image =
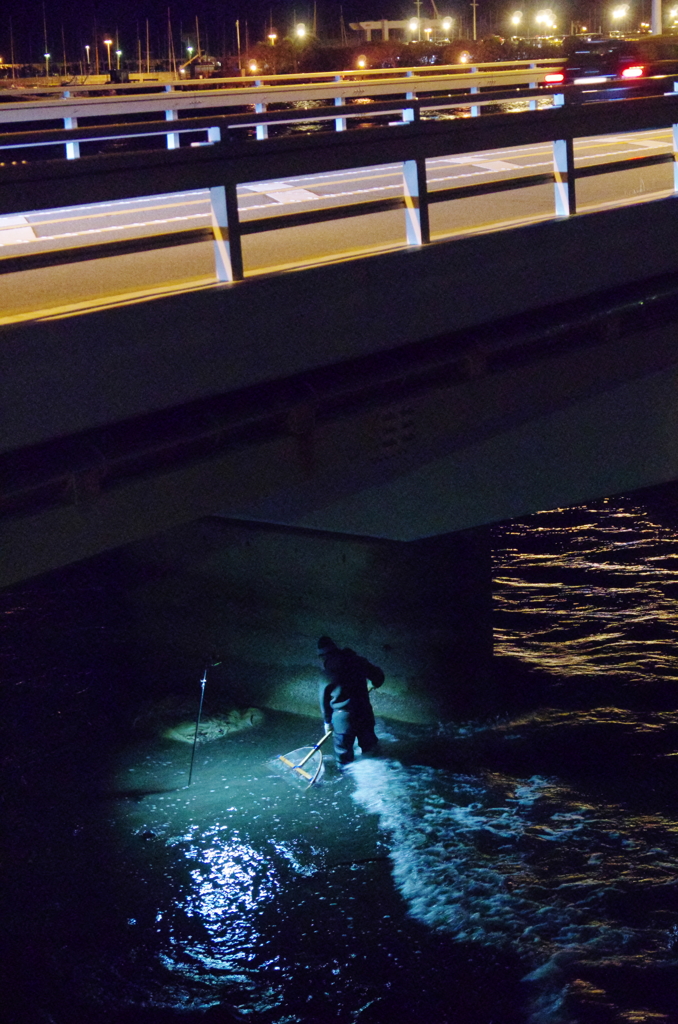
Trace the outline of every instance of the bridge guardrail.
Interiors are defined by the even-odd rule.
[[[576,180],[585,176],[672,161],[678,149],[678,92],[664,96],[525,112],[519,117],[507,114],[445,122],[420,121],[421,100],[412,104],[415,120],[400,125],[329,135],[215,143],[208,147],[125,155],[97,156],[0,168],[0,215],[71,205],[200,189],[209,189],[216,281],[233,282],[245,277],[241,240],[245,234],[398,208],[405,210],[404,241],[411,246],[430,243],[429,204],[550,182],[554,185],[554,217],[576,214]],[[307,211],[242,222],[238,208],[237,185],[336,170],[397,163],[402,167],[403,194],[396,198],[347,204],[322,211]],[[528,144],[548,142],[553,146],[553,170],[479,185],[429,190],[425,159]],[[673,154],[652,154],[575,169],[573,139],[657,128],[673,128]],[[48,253],[0,259],[0,272],[106,255],[186,243],[205,236],[205,228],[192,231],[89,246]]]

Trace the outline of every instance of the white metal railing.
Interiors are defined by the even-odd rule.
[[[150,152],[120,157],[97,156],[78,161],[49,162],[43,172],[41,162],[0,170],[0,214],[206,188],[210,198],[216,281],[231,282],[244,278],[242,236],[250,233],[397,208],[405,209],[404,240],[408,245],[425,245],[430,241],[429,204],[551,182],[554,189],[554,217],[569,217],[576,213],[576,178],[675,160],[678,153],[678,92],[663,96],[573,107],[561,106],[521,115],[500,114],[472,120],[432,122],[418,120],[420,101],[410,101],[416,119],[400,127],[386,127],[329,135],[279,139],[215,144],[207,149]],[[402,168],[402,192],[400,198],[349,204],[331,209],[279,215],[242,223],[238,207],[237,186],[244,183],[395,163]],[[529,174],[493,183],[431,191],[427,185],[426,158],[534,144],[545,141],[552,146],[553,165],[551,173]],[[673,154],[654,154],[575,169],[573,141],[579,138],[660,128],[672,130]],[[44,254],[46,262],[62,262],[79,257],[76,251]],[[88,257],[116,253],[115,244],[88,247]],[[18,269],[22,256],[0,260],[0,270]],[[157,247],[156,239],[138,238],[137,250]],[[673,186],[678,191],[678,169]],[[167,242],[178,244],[190,237]]]
[[[0,126],[28,125],[61,119],[65,129],[77,135],[79,119],[136,119],[140,115],[156,115],[174,123],[203,110],[226,112],[249,106],[258,114],[265,115],[270,104],[291,106],[306,102],[319,102],[342,107],[356,100],[378,100],[388,96],[412,100],[419,97],[485,89],[537,88],[558,61],[548,59],[502,63],[446,66],[439,68],[389,69],[276,76],[257,75],[253,77],[167,83],[149,92],[147,82],[113,86],[115,95],[92,96],[87,93],[101,90],[101,86],[71,85],[59,89],[49,88],[37,95],[35,90],[11,90],[23,99],[0,104]],[[65,156],[71,160],[79,157],[81,140],[75,137],[65,143]],[[255,122],[257,139],[267,138],[269,120],[264,115]],[[180,134],[179,130],[167,133],[167,148],[180,148]],[[336,116],[333,127],[339,131],[347,128],[347,116]],[[218,124],[208,128],[208,141],[219,141]],[[402,106],[402,119],[410,120],[410,107]],[[106,140],[119,137],[109,132],[102,137]],[[474,114],[480,112],[477,104],[471,109]]]

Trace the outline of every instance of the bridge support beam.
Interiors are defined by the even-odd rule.
[[[555,184],[555,208],[556,216],[567,217],[576,213],[575,173],[572,138],[553,141],[553,152]]]
[[[406,219],[406,236],[408,245],[422,245],[430,242],[430,229],[425,159],[416,159],[403,162],[403,179]]]
[[[223,282],[242,280],[244,275],[241,238],[239,224],[236,185],[229,184],[225,186],[218,186],[210,188],[211,217],[214,236],[215,262],[217,280]]]

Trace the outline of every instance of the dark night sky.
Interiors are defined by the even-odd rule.
[[[10,34],[14,38],[15,61],[42,61],[45,50],[45,24],[48,48],[53,60],[61,61],[65,44],[68,60],[80,59],[87,44],[93,45],[95,30],[101,40],[109,33],[127,56],[133,57],[137,49],[137,37],[145,38],[147,18],[149,22],[152,52],[167,52],[168,0],[81,0],[7,0],[0,9],[0,54],[6,60],[10,60]],[[216,55],[235,50],[235,20],[239,19],[243,42],[246,22],[249,41],[253,43],[264,36],[264,28],[270,17],[279,35],[286,35],[295,19],[313,24],[314,0],[182,0],[182,4],[170,0],[169,7],[176,48],[179,44],[179,32],[190,33],[198,16],[203,47]],[[346,21],[408,18],[416,13],[416,0],[316,0],[318,35],[338,38],[341,12]],[[479,29],[500,31],[508,11],[521,7],[526,13],[549,5],[549,0],[531,0],[524,4],[503,0],[478,0]],[[591,19],[593,12],[611,6],[598,0],[550,0],[550,5],[564,24],[577,15]],[[470,3],[465,0],[436,0],[441,15],[470,18]],[[422,16],[433,16],[432,0],[422,0]],[[632,6],[638,6],[650,0],[632,0]]]

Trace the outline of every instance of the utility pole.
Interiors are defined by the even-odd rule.
[[[471,4],[473,11],[473,40],[476,41],[477,39],[477,25],[476,10],[478,5],[477,0],[472,0]]]

